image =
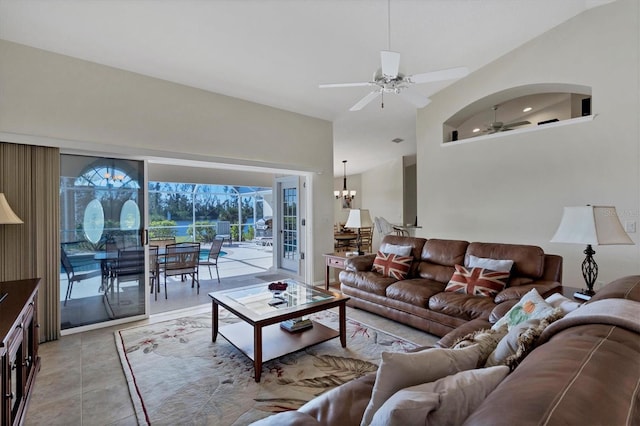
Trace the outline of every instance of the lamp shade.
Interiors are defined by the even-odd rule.
[[[576,243],[594,245],[633,245],[634,243],[625,232],[617,214],[615,207],[611,206],[591,206],[565,207],[562,219],[558,228],[550,242],[563,243]]]
[[[346,223],[344,226],[346,228],[361,228],[374,226],[368,209],[351,209]]]
[[[13,211],[9,205],[4,194],[0,192],[0,224],[22,224],[23,222]]]

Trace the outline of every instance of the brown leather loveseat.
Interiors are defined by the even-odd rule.
[[[544,297],[556,291],[561,286],[562,268],[562,257],[546,253],[538,246],[472,242],[456,240],[432,239],[386,235],[381,242],[381,248],[389,244],[396,247],[410,246],[413,259],[406,279],[400,280],[372,271],[375,254],[354,257],[347,260],[346,269],[340,272],[341,292],[351,297],[350,306],[366,310],[425,331],[440,337],[463,325],[476,329],[503,315],[528,292],[534,287]],[[500,260],[512,260],[513,262],[506,288],[493,297],[488,297],[444,291],[455,271],[455,265],[469,266],[470,255],[478,258]]]

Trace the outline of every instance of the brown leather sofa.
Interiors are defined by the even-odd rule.
[[[622,277],[605,286],[583,307],[577,309],[573,314],[587,307],[594,308],[599,304],[608,303],[598,314],[572,318],[566,317],[553,323],[544,330],[535,348],[471,413],[464,422],[464,426],[592,425],[597,426],[622,425],[640,425],[640,295],[640,275]],[[327,392],[306,403],[296,411],[287,411],[256,422],[262,426],[281,425],[311,426],[340,425],[359,425],[371,396],[376,377],[376,373],[370,373]],[[616,307],[625,303],[624,318],[616,317]]]
[[[465,326],[472,330],[483,328],[492,319],[501,317],[524,295],[534,287],[544,297],[558,290],[561,285],[562,269],[562,257],[546,253],[538,246],[473,242],[386,235],[380,244],[392,244],[398,246],[412,246],[411,253],[414,259],[408,276],[403,280],[386,277],[371,270],[376,254],[355,257],[346,260],[346,270],[340,271],[341,292],[351,297],[350,306],[366,310],[439,336],[443,336],[455,329]],[[514,260],[507,287],[493,298],[443,291],[455,271],[455,264],[468,265],[469,255],[481,258]]]

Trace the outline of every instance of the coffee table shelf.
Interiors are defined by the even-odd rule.
[[[339,331],[325,326],[317,322],[313,322],[313,327],[297,332],[289,332],[280,328],[279,324],[275,324],[262,328],[262,362],[269,361],[331,339],[339,337]],[[239,322],[234,324],[224,326],[220,328],[219,333],[228,341],[253,361],[255,360],[254,343],[254,328],[246,322]]]

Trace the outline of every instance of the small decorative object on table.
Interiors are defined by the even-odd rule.
[[[311,327],[314,325],[310,319],[303,319],[302,317],[298,317],[293,319],[287,320],[280,323],[281,328],[290,332],[294,332],[303,330]]]
[[[286,299],[280,294],[287,289],[288,285],[287,283],[278,281],[278,282],[269,283],[268,288],[272,293],[273,296],[271,301],[268,301],[269,305],[274,306],[286,303]]]

